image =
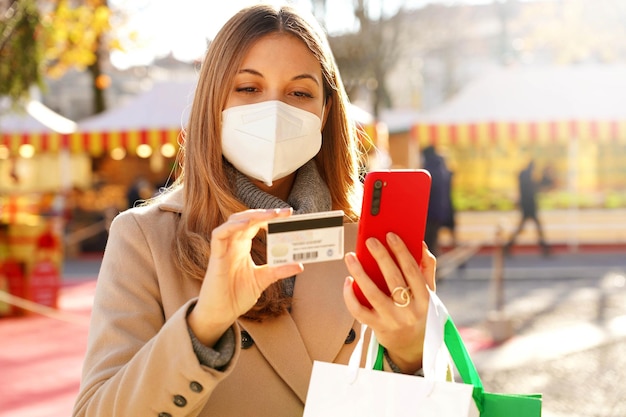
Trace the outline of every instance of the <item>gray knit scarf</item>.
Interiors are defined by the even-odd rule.
[[[314,160],[310,160],[298,170],[291,192],[286,202],[261,190],[252,183],[247,177],[233,167],[232,172],[235,182],[235,194],[246,206],[256,209],[263,209],[293,207],[295,214],[299,214],[326,211],[331,210],[332,204],[330,193],[328,187],[320,175],[318,171]]]

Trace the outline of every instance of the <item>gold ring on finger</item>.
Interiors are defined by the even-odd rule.
[[[391,294],[391,297],[395,305],[402,308],[406,307],[410,304],[412,295],[409,287],[403,287],[397,286],[399,287],[394,288]]]

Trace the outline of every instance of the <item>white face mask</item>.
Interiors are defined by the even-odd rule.
[[[322,140],[320,118],[312,113],[289,105],[279,101],[266,101],[258,103],[227,108],[222,113],[222,154],[234,167],[244,174],[271,186],[274,180],[284,177],[294,172],[315,156],[320,151]]]

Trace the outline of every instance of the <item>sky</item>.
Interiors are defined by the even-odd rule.
[[[204,52],[207,39],[212,39],[222,25],[241,8],[259,2],[259,0],[218,0],[218,7],[215,1],[197,0],[179,0],[175,1],[157,0],[109,0],[109,4],[112,9],[120,9],[126,17],[118,30],[123,38],[132,34],[134,40],[132,45],[125,45],[125,52],[114,51],[111,56],[112,63],[119,68],[126,68],[133,65],[147,65],[156,57],[166,56],[171,50],[175,58],[184,61],[191,61],[201,57]],[[352,0],[327,0],[327,25],[329,32],[349,31],[354,24],[352,16]],[[421,7],[428,3],[483,3],[494,0],[406,0],[406,6],[416,8]],[[403,1],[395,0],[369,0],[372,10],[381,10],[381,4],[391,12],[395,12]],[[291,0],[291,4],[311,10],[311,0]]]

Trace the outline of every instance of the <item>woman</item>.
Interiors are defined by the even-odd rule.
[[[349,251],[344,260],[313,264],[265,265],[263,231],[269,220],[297,213],[344,210],[347,248],[353,247],[360,192],[359,188],[356,131],[346,114],[347,98],[324,34],[316,24],[291,9],[258,5],[239,12],[226,23],[209,47],[201,71],[185,140],[183,174],[168,192],[144,206],[127,210],[114,219],[98,280],[81,388],[75,407],[74,416],[301,416],[314,360],[347,364],[362,323],[368,324],[387,351],[385,369],[412,374],[420,371],[428,286],[434,288],[435,259],[424,249],[422,265],[418,265],[400,240],[391,234],[388,241],[401,267],[397,266],[379,241],[368,242],[390,287],[410,287],[414,301],[401,309],[365,276],[355,255]],[[375,308],[371,310],[360,305],[351,288],[354,279]]]

